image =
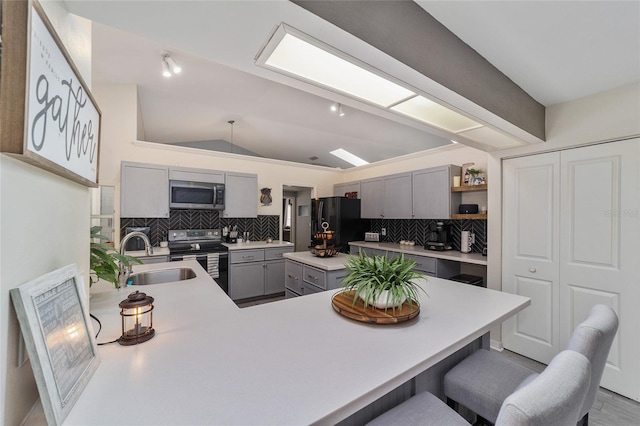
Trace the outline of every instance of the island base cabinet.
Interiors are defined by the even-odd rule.
[[[285,260],[285,294],[286,298],[299,296],[303,294],[304,284],[302,280],[302,264],[289,260]]]
[[[285,279],[286,287],[285,294],[287,298],[316,293],[328,290],[336,289],[340,287],[343,279],[346,277],[347,273],[346,269],[332,270],[325,271],[311,266],[287,259],[285,262]]]

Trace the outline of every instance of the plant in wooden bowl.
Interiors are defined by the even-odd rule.
[[[392,308],[394,310],[401,307],[406,300],[411,308],[417,302],[420,292],[428,293],[414,281],[425,277],[414,270],[416,264],[413,260],[405,259],[403,254],[399,257],[388,259],[384,256],[378,256],[368,257],[361,252],[359,256],[350,258],[344,265],[349,273],[342,282],[343,292],[353,291],[353,305],[357,304],[358,298],[362,300],[365,307],[370,306],[380,309]]]

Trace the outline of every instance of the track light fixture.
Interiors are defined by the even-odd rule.
[[[172,76],[172,74],[177,74],[181,72],[181,68],[175,61],[171,55],[171,53],[167,51],[162,51],[161,54],[162,60],[163,76],[168,78]]]
[[[330,109],[331,111],[336,113],[341,117],[343,117],[345,114],[343,110],[342,105],[339,103],[333,103],[330,107]]]

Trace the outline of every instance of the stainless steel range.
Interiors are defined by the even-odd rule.
[[[198,229],[196,230],[169,230],[168,234],[170,254],[170,261],[194,260],[198,261],[201,265],[226,293],[228,293],[228,249],[222,244],[221,229]]]

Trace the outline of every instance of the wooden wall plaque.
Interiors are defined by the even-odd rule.
[[[71,58],[37,0],[2,1],[2,54],[0,72],[0,151],[87,186],[95,187],[98,183],[98,171],[101,112]]]

